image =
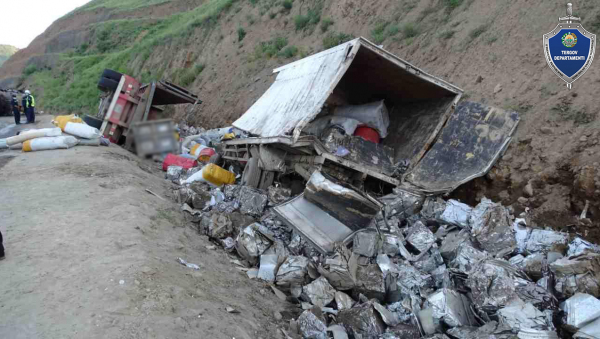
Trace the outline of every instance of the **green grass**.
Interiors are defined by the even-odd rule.
[[[355,38],[353,36],[348,34],[342,33],[329,32],[323,39],[323,45],[324,49],[328,49],[336,46],[351,40]]]
[[[92,1],[76,10],[74,12],[84,11],[88,11],[97,9],[102,8],[112,9],[120,11],[126,11],[140,8],[170,2],[170,0],[96,0]]]
[[[402,29],[403,35],[406,38],[413,38],[419,35],[419,33],[420,33],[418,28],[415,24],[411,23],[406,23],[403,27]]]
[[[201,74],[205,67],[203,64],[198,64],[191,68],[183,70],[180,74],[178,78],[178,84],[184,87],[188,87],[189,85],[193,84],[197,77]]]
[[[98,99],[101,93],[97,88],[97,83],[102,72],[106,68],[146,79],[161,79],[165,74],[165,65],[144,65],[154,52],[164,46],[175,48],[185,46],[192,35],[198,30],[213,30],[220,16],[232,7],[236,0],[207,0],[201,5],[189,11],[175,14],[161,19],[147,20],[120,20],[107,22],[94,26],[94,39],[84,55],[74,55],[64,54],[53,70],[42,70],[29,75],[33,88],[44,88],[43,94],[35,97],[44,104],[39,108],[63,112],[94,113],[97,108]],[[156,1],[135,1],[129,0],[111,1],[96,1],[89,4],[98,7],[114,6],[118,3],[124,3],[123,8],[141,4],[160,3]],[[192,81],[191,71],[171,73],[187,82]],[[143,37],[139,36],[144,30],[148,32]],[[102,44],[102,53],[98,48],[98,44]],[[49,89],[50,84],[59,90]],[[101,33],[105,31],[111,34]],[[195,66],[194,71],[198,70]]]
[[[321,31],[324,33],[328,31],[329,27],[333,25],[334,23],[334,21],[330,18],[326,18],[321,21]]]
[[[444,4],[448,9],[452,10],[460,6],[463,2],[463,0],[443,0]]]
[[[490,26],[490,25],[486,23],[475,28],[469,32],[469,36],[471,39],[475,39],[477,38],[487,31]]]

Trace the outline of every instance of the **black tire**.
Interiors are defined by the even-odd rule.
[[[104,91],[116,91],[116,90],[118,86],[118,82],[114,80],[106,78],[101,78],[99,82],[98,83],[98,88]]]
[[[103,71],[102,78],[112,79],[111,80],[117,81],[117,83],[120,81],[123,74],[110,69],[106,69]]]
[[[97,129],[100,129],[103,123],[103,121],[95,117],[89,116],[84,116],[83,121],[88,125]]]
[[[213,155],[212,155],[209,160],[208,163],[210,164],[214,164],[218,166],[220,166],[222,161],[221,155],[217,153]]]
[[[245,167],[242,176],[241,184],[247,186],[254,188],[258,188],[260,181],[262,172],[259,166],[258,162],[258,158],[250,158]]]

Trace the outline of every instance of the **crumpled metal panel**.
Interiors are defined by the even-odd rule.
[[[354,305],[354,300],[344,292],[337,291],[335,294],[335,300],[337,307],[338,310],[348,309],[353,307],[352,306]]]
[[[303,256],[289,256],[283,263],[279,268],[276,277],[277,285],[289,285],[296,284],[301,285],[305,282],[306,276],[308,271],[309,259]]]
[[[600,338],[600,318],[596,319],[596,320],[580,329],[573,337],[573,339],[596,339]]]
[[[486,174],[509,144],[519,121],[518,113],[471,102],[460,102],[450,117],[438,137],[436,142],[420,161],[409,173],[406,180],[429,193],[442,193],[450,191],[464,183]]]
[[[493,311],[498,309],[507,305],[512,301],[518,298],[513,274],[507,270],[505,266],[499,264],[500,260],[487,260],[479,265],[470,275],[468,282],[472,292],[473,301],[475,305],[487,311]]]
[[[255,103],[247,112],[234,122],[233,126],[248,133],[264,137],[273,137],[286,135],[299,126],[303,122],[307,123],[314,119],[321,109],[337,79],[344,70],[344,62],[346,58],[347,48],[354,45],[357,41],[352,41],[295,62],[275,70],[279,73],[275,81],[267,91]]]
[[[352,247],[353,253],[359,254],[366,257],[374,257],[377,253],[378,246],[379,242],[379,233],[366,231],[364,232],[359,232],[355,234]]]
[[[333,337],[333,339],[347,339],[349,338],[346,331],[344,327],[340,325],[334,325],[327,328],[327,331],[332,333]]]
[[[359,265],[357,269],[355,290],[360,293],[362,293],[370,299],[375,298],[381,301],[385,300],[386,288],[384,274],[378,264],[370,264],[368,265]]]
[[[379,338],[384,339],[416,339],[421,338],[421,334],[418,327],[412,325],[404,324],[399,324],[388,328],[384,334]]]
[[[389,326],[394,326],[398,325],[401,321],[401,320],[400,316],[396,313],[389,310],[385,307],[378,303],[373,303],[373,305],[376,310],[380,315],[384,323]]]
[[[600,297],[600,254],[592,253],[587,254],[575,257],[562,258],[550,264],[550,269],[555,275],[555,288],[557,293],[565,298],[567,298],[578,292],[590,294],[596,297]]]
[[[334,299],[335,295],[335,290],[329,283],[326,278],[322,276],[316,280],[309,284],[303,287],[303,292],[310,300],[313,305],[321,307],[324,307],[328,304]]]
[[[332,178],[328,178],[318,171],[314,171],[306,186],[304,193],[304,197],[354,231],[367,228],[377,213],[381,210],[381,206],[373,200],[369,199],[360,192],[345,186],[341,182],[337,182]]]
[[[481,262],[489,257],[489,256],[486,252],[478,250],[470,241],[464,241],[457,248],[455,257],[450,263],[450,267],[458,270],[463,273],[468,274],[472,272],[479,264]]]
[[[385,206],[386,212],[386,216],[390,217],[398,215],[404,218],[414,215],[420,211],[423,206],[425,198],[424,196],[398,188],[394,188],[393,193],[379,198],[379,201]]]
[[[443,238],[441,246],[439,250],[443,258],[448,262],[450,262],[455,259],[461,244],[468,241],[470,242],[470,236],[468,230],[462,230],[460,231],[453,231],[449,233]]]
[[[600,253],[600,246],[596,245],[577,237],[569,244],[568,249],[567,256],[571,257],[572,256],[576,256],[582,254],[586,252],[591,252]]]
[[[364,338],[375,338],[384,333],[385,326],[379,315],[375,310],[372,304],[368,303],[366,304],[349,309],[343,310],[338,313],[338,322],[344,326],[349,334],[353,334],[356,339],[358,334]]]
[[[532,229],[526,243],[526,250],[528,253],[543,252],[547,252],[552,251],[564,253],[564,250],[567,248],[569,237],[567,233],[562,233],[548,230]]]
[[[555,331],[529,329],[523,329],[518,333],[517,337],[520,339],[560,339]]]
[[[532,305],[528,303],[527,304],[518,300],[510,305],[499,310],[498,315],[500,323],[509,327],[514,331],[517,332],[524,329],[533,329],[548,330],[552,328],[552,324],[548,322],[547,316]]]
[[[317,316],[313,310],[306,310],[299,316],[297,321],[300,332],[305,339],[327,339],[327,328],[325,319],[321,315]]]
[[[415,248],[421,253],[428,251],[434,243],[436,239],[434,235],[422,222],[418,221],[413,226],[409,228],[408,233],[406,237],[406,241]]]
[[[256,263],[259,256],[263,254],[271,245],[271,241],[266,237],[257,231],[262,225],[255,223],[245,228],[238,236],[236,242],[236,249],[239,255],[252,263]]]
[[[517,245],[516,239],[513,233],[511,216],[507,209],[500,204],[494,204],[491,200],[484,198],[473,210],[469,218],[469,223],[471,228],[471,232],[480,245],[482,249],[494,255],[502,251],[509,250]]]
[[[458,226],[462,228],[466,228],[470,225],[468,225],[469,216],[473,208],[467,205],[456,200],[449,200],[446,202],[445,209],[439,217],[439,221],[443,223],[454,225]]]
[[[565,301],[564,306],[564,311],[567,315],[565,324],[574,332],[590,323],[600,317],[600,300],[588,294],[578,293]]]
[[[432,275],[426,274],[407,264],[400,264],[396,266],[397,273],[395,272],[389,276],[391,280],[388,284],[388,299],[393,302],[401,300],[412,295],[422,295],[421,291],[434,286]]]
[[[472,326],[477,324],[470,309],[470,303],[467,297],[453,290],[447,289],[442,289],[431,295],[427,299],[433,310],[433,317],[442,321],[449,327]]]
[[[274,282],[276,277],[277,267],[278,269],[278,255],[275,249],[272,247],[260,256],[260,264],[259,271],[257,277],[262,280],[269,282]]]
[[[266,208],[268,201],[267,195],[258,190],[251,188],[247,186],[242,186],[239,190],[239,194],[237,198],[240,204],[240,211],[245,214],[255,216],[261,216]]]
[[[330,284],[339,290],[349,290],[354,288],[357,268],[357,257],[350,252],[345,246],[339,246],[335,254],[331,257],[326,259],[324,266],[318,266],[318,272],[327,278]]]

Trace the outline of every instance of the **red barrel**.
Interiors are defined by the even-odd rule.
[[[380,136],[378,132],[374,129],[367,126],[359,126],[355,131],[354,135],[363,138],[364,140],[372,142],[378,144],[380,143]]]

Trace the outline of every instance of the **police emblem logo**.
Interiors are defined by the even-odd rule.
[[[577,42],[577,37],[574,33],[568,32],[570,33],[565,33],[562,38],[562,42],[564,46],[570,48],[575,46]]]
[[[560,78],[567,83],[567,87],[571,90],[573,82],[583,76],[590,67],[593,61],[596,44],[596,36],[584,29],[581,23],[581,18],[573,16],[573,10],[572,5],[570,2],[567,6],[567,17],[559,17],[559,22],[554,30],[544,35],[543,40],[545,57],[548,64],[552,71]]]

